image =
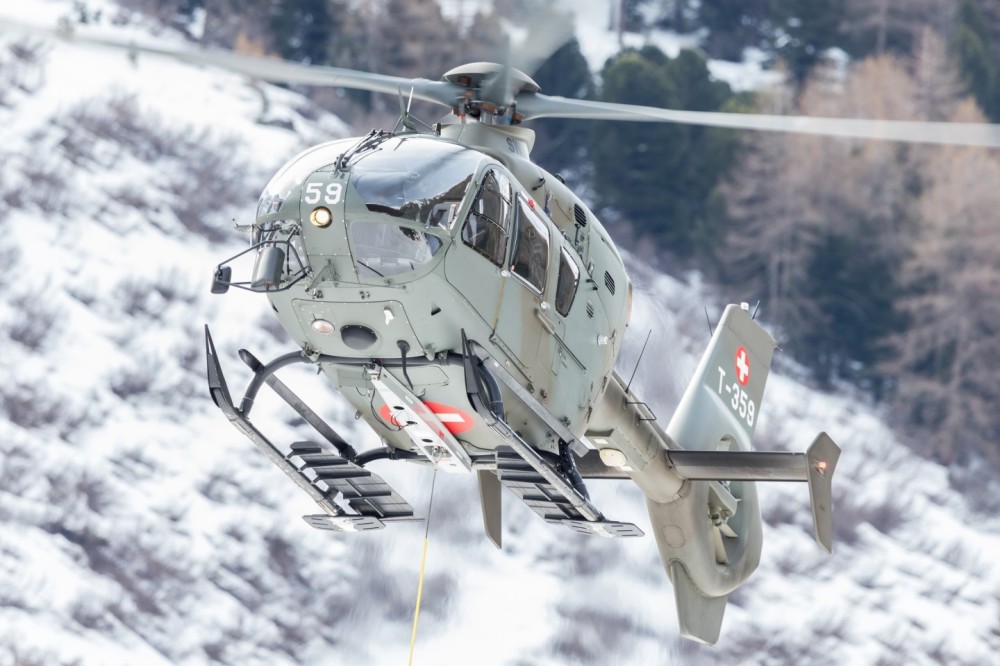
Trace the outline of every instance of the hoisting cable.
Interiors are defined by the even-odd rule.
[[[432,478],[432,482],[425,526],[425,532],[419,577],[418,587],[415,606],[410,648],[408,662],[408,666],[412,666],[415,646],[422,594],[428,546],[429,531],[431,519],[431,515],[437,471],[436,466]]]

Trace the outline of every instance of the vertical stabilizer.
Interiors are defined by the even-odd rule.
[[[817,540],[827,552],[832,548],[832,477],[841,451],[829,436],[822,432],[805,453],[751,451],[751,440],[755,430],[776,342],[753,319],[745,307],[729,305],[663,436],[662,467],[658,458],[630,473],[646,494],[651,527],[664,565],[673,585],[681,636],[712,645],[718,640],[728,595],[750,577],[760,561],[763,533],[755,482],[759,481],[795,481],[808,483]],[[613,440],[613,432],[604,438],[609,444],[626,439]]]
[[[738,305],[728,305],[709,346],[667,429],[672,439],[684,449],[695,450],[717,450],[721,441],[732,439],[739,443],[739,450],[748,450],[758,419],[765,386],[776,344],[769,334],[754,321],[747,310]]]

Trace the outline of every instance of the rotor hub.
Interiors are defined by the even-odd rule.
[[[466,91],[461,107],[455,110],[461,115],[467,114],[478,118],[486,115],[495,119],[505,118],[508,124],[518,124],[522,119],[515,111],[517,96],[523,92],[536,93],[540,91],[540,86],[524,72],[512,67],[490,62],[475,62],[456,67],[444,74],[443,80],[461,87]]]

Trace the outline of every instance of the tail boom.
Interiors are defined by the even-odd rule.
[[[718,638],[728,594],[741,585],[757,568],[764,539],[755,481],[792,481],[808,483],[817,542],[828,552],[832,549],[831,480],[841,451],[829,436],[822,432],[805,453],[751,451],[751,440],[757,425],[767,377],[776,343],[753,319],[745,306],[729,305],[726,310],[697,369],[667,427],[661,429],[644,404],[614,375],[586,435],[603,455],[611,448],[608,458],[628,461],[621,467],[645,493],[651,524],[666,572],[673,583],[681,634],[690,639],[713,644]]]

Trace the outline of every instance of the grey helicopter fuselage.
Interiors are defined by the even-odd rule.
[[[546,410],[578,437],[582,437],[619,352],[630,309],[631,287],[620,256],[600,222],[560,180],[527,159],[534,134],[528,129],[459,122],[440,128],[440,134],[383,133],[321,144],[295,157],[271,179],[261,198],[255,227],[260,238],[290,238],[309,276],[285,290],[267,292],[280,323],[307,355],[322,355],[321,367],[359,413],[390,446],[409,451],[413,443],[384,402],[374,395],[361,360],[409,358],[405,377],[393,370],[428,405],[471,456],[490,453],[501,441],[470,406],[460,358],[463,334],[486,349]],[[558,437],[521,401],[507,401],[506,421],[537,448],[557,453]]]
[[[559,179],[528,160],[534,133],[523,128],[459,118],[432,133],[372,131],[367,137],[323,143],[295,157],[270,180],[260,199],[250,252],[257,254],[250,290],[266,293],[279,320],[301,349],[262,366],[248,351],[240,354],[255,373],[239,407],[231,400],[210,334],[205,330],[210,393],[227,418],[325,511],[305,518],[312,527],[342,532],[384,528],[387,522],[415,518],[414,508],[364,465],[380,458],[403,459],[452,473],[476,472],[486,535],[501,547],[501,487],[507,487],[545,521],[602,538],[643,535],[634,523],[608,519],[590,499],[583,478],[631,478],[645,495],[652,531],[674,590],[681,635],[710,644],[717,641],[728,596],[758,567],[763,528],[754,480],[808,481],[817,541],[830,551],[830,480],[840,448],[822,433],[804,454],[750,451],[775,343],[742,305],[728,305],[672,418],[663,426],[613,368],[630,315],[632,290],[621,256],[597,218]],[[316,363],[387,446],[358,453],[272,373],[289,362]],[[266,382],[338,452],[312,442],[295,442],[288,451],[277,448],[248,420],[255,394]],[[212,290],[222,293],[232,285],[230,259],[218,267]]]

